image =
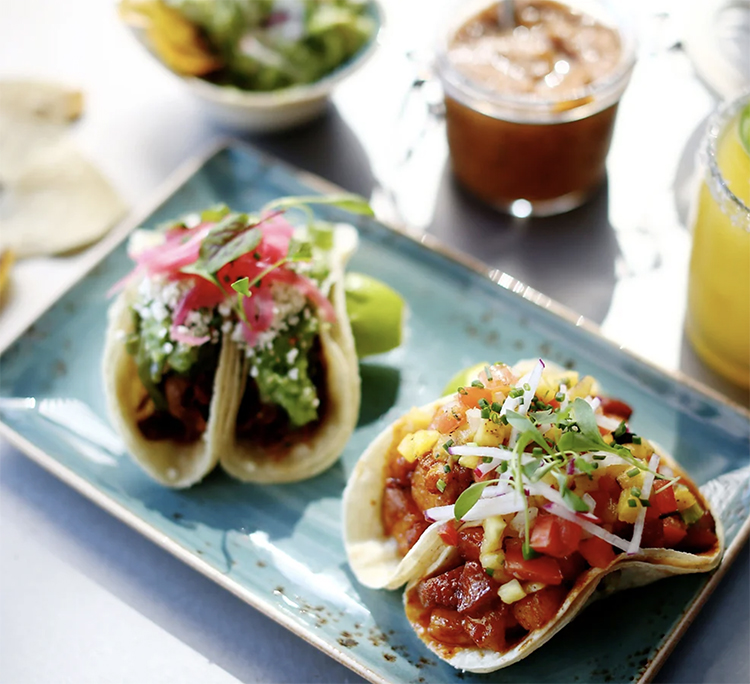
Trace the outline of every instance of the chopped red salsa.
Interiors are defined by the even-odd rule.
[[[681,480],[646,440],[634,435],[624,423],[632,411],[625,402],[600,397],[593,379],[567,371],[543,371],[543,363],[519,379],[505,366],[488,367],[473,384],[446,401],[429,415],[417,408],[397,423],[387,459],[382,515],[384,529],[404,556],[434,521],[443,542],[457,551],[435,575],[422,579],[406,599],[420,629],[442,648],[475,647],[504,652],[555,617],[572,588],[586,580],[589,572],[609,567],[622,552],[637,553],[643,548],[667,548],[699,554],[713,552],[718,542],[714,521],[693,484]]]

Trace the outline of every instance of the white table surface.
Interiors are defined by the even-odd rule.
[[[608,183],[585,208],[556,219],[523,223],[502,217],[474,202],[455,186],[445,164],[446,150],[441,122],[426,116],[423,95],[406,96],[425,51],[436,4],[425,0],[390,0],[380,51],[364,70],[337,91],[335,105],[323,120],[288,134],[250,140],[281,158],[371,198],[380,216],[427,231],[507,272],[601,325],[603,333],[670,371],[680,371],[747,406],[749,397],[705,369],[685,342],[682,326],[690,238],[685,226],[695,150],[702,123],[716,102],[713,95],[695,76],[691,63],[678,44],[686,3],[639,0],[642,52],[631,85],[623,99],[609,163]],[[291,634],[98,508],[0,440],[0,681],[15,684],[76,682],[179,682],[185,684],[243,682],[360,682],[359,677]],[[174,169],[228,132],[215,126],[175,79],[155,65],[118,22],[112,3],[100,0],[4,0],[0,5],[0,77],[34,77],[58,79],[80,87],[86,92],[86,113],[74,132],[81,147],[103,170],[132,207],[141,206]],[[656,679],[665,682],[750,682],[750,565],[745,547]],[[12,295],[0,315],[0,349],[19,333],[106,248],[106,241],[74,257],[26,260],[15,269]],[[428,101],[437,98],[432,84],[421,89]],[[639,326],[622,325],[637,312]]]

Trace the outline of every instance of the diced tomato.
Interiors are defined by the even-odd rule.
[[[534,551],[558,558],[568,556],[576,550],[580,541],[582,529],[577,524],[553,515],[541,515],[537,519],[531,532],[530,543]]]
[[[629,405],[622,401],[617,399],[606,397],[601,397],[601,406],[602,410],[605,415],[613,415],[621,418],[625,420],[629,419],[632,413],[632,409]]]
[[[556,559],[560,567],[564,580],[569,581],[575,581],[588,567],[587,563],[583,556],[578,551],[574,551],[571,555]]]
[[[444,434],[449,434],[458,428],[465,420],[466,407],[458,403],[449,403],[439,409],[432,421],[431,427]]]
[[[656,518],[654,519],[646,519],[644,526],[640,545],[644,548],[663,548],[664,546],[663,525],[661,519]]]
[[[677,511],[677,507],[674,492],[674,488],[666,483],[662,485],[656,485],[654,493],[650,496],[651,507],[656,509],[660,515],[670,514]]]
[[[448,520],[438,528],[438,534],[444,543],[449,546],[457,546],[459,542],[459,537],[455,520]]]
[[[529,560],[523,558],[521,539],[509,539],[507,543],[505,562],[505,571],[516,578],[522,580],[535,581],[550,585],[559,585],[563,580],[562,572],[556,559],[549,556],[542,556]]]
[[[534,592],[512,605],[512,612],[519,624],[525,629],[530,631],[538,629],[548,623],[557,613],[566,596],[567,590],[563,587],[546,587],[540,591]]]
[[[458,398],[460,403],[467,408],[473,408],[478,406],[480,399],[484,399],[488,402],[492,403],[492,391],[487,388],[483,388],[472,386],[468,386],[460,389],[458,393]]]
[[[663,527],[664,548],[674,548],[683,541],[687,534],[687,527],[683,521],[679,516],[673,515],[662,519]]]
[[[621,487],[615,478],[609,475],[603,475],[598,480],[598,489],[589,493],[596,503],[594,514],[601,519],[604,524],[613,524],[617,519],[617,507],[621,491]]]
[[[616,558],[612,545],[603,539],[593,536],[592,537],[581,541],[579,546],[579,550],[581,554],[592,567],[602,568],[606,567]]]

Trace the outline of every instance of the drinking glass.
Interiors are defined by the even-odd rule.
[[[686,325],[687,336],[698,354],[706,364],[735,384],[744,387],[750,386],[750,90],[720,108],[710,119],[702,149],[703,176],[692,211],[693,244],[690,263]]]

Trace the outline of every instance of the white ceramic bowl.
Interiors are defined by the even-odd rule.
[[[273,91],[249,91],[231,86],[219,85],[198,77],[186,77],[169,70],[149,46],[143,34],[139,29],[129,26],[136,38],[161,65],[182,81],[217,122],[235,129],[253,133],[267,133],[291,128],[309,121],[321,115],[327,107],[330,96],[336,85],[359,69],[373,55],[378,43],[378,36],[383,23],[383,10],[378,0],[370,0],[371,15],[375,23],[375,29],[369,41],[351,58],[322,79],[313,83],[294,86]]]

